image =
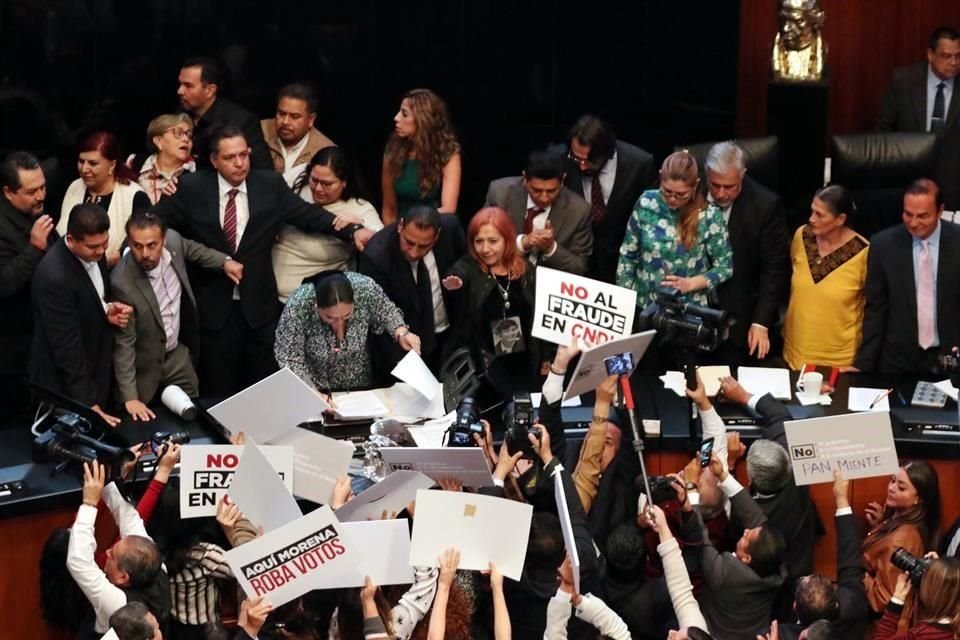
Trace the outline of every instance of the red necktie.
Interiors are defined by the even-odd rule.
[[[599,173],[593,175],[592,179],[591,194],[591,216],[593,223],[597,223],[603,219],[606,207],[603,196],[603,193],[599,177]]]
[[[237,225],[236,204],[235,200],[238,190],[234,188],[228,191],[228,199],[225,208],[224,215],[223,230],[231,256],[236,253],[237,246],[236,237]]]
[[[537,207],[532,207],[527,210],[523,225],[523,234],[530,234],[533,230],[533,221],[536,216],[543,213],[544,209]]]

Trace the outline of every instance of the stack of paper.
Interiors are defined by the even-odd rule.
[[[791,400],[791,388],[789,370],[779,368],[747,367],[742,366],[738,368],[738,381],[745,389],[753,395],[761,395],[769,393],[775,398],[782,400]]]
[[[889,393],[887,389],[879,388],[870,388],[852,387],[849,389],[848,402],[848,411],[890,411],[889,398]]]

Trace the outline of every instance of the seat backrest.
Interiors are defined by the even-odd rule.
[[[779,192],[779,178],[780,170],[778,137],[774,136],[767,137],[734,139],[734,141],[744,152],[745,165],[750,176],[774,192]],[[710,148],[720,141],[715,141],[686,146],[678,146],[675,150],[687,149],[696,159],[701,170],[705,175],[705,160]]]
[[[866,237],[901,222],[903,192],[910,182],[921,177],[934,177],[936,168],[937,148],[936,135],[929,133],[869,133],[835,136],[831,140],[831,182],[849,188],[857,205],[857,217],[853,225],[857,231]]]

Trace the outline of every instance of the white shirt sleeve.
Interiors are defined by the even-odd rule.
[[[567,640],[567,624],[572,612],[569,593],[558,590],[556,594],[548,601],[546,616],[546,627],[544,633],[543,640]]]
[[[657,549],[662,559],[664,575],[669,594],[680,626],[685,627],[694,626],[706,630],[707,625],[697,602],[693,595],[693,588],[683,561],[682,554],[676,538],[671,538],[658,545]]]
[[[95,632],[104,633],[109,629],[109,619],[112,614],[127,603],[126,594],[119,588],[110,583],[105,573],[97,565],[95,560],[96,542],[94,534],[94,527],[98,511],[97,508],[87,505],[80,505],[77,516],[71,531],[67,554],[67,569],[92,606],[96,615]]]
[[[742,491],[744,487],[739,482],[732,474],[728,474],[727,478],[719,483],[720,488],[728,498],[732,498]]]
[[[611,638],[613,640],[631,640],[631,635],[625,622],[599,598],[587,594],[582,597],[580,604],[576,609],[577,617],[589,623],[597,629],[602,636]]]
[[[112,482],[104,488],[101,498],[110,511],[119,529],[120,537],[125,537],[129,535],[135,535],[149,538],[141,518],[135,507],[124,499],[115,483]]]
[[[556,374],[551,370],[544,383],[542,389],[543,398],[548,404],[552,404],[561,400],[563,393],[563,389],[564,375],[560,375]]]

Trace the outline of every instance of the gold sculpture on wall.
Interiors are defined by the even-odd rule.
[[[825,18],[823,10],[819,7],[818,0],[778,0],[778,13],[779,31],[773,44],[772,61],[774,79],[789,81],[816,81],[822,79],[827,47],[821,32]]]

